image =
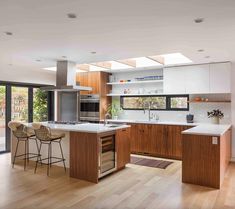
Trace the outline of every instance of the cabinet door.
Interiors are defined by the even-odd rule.
[[[171,156],[176,158],[181,159],[182,157],[182,137],[181,133],[184,129],[184,127],[182,126],[168,126],[168,137],[171,138],[172,146]]]
[[[134,153],[139,151],[140,147],[140,141],[139,132],[138,125],[136,124],[130,124],[131,126],[131,132],[130,130],[131,134],[130,133],[131,137],[130,135],[131,145],[131,152],[133,152]]]
[[[229,63],[217,63],[213,64],[210,64],[210,93],[231,93],[231,64]]]
[[[130,128],[127,128],[125,129],[118,130],[117,129],[115,137],[116,143],[117,163],[117,167],[118,169],[123,168],[126,164],[130,162]]]
[[[185,71],[185,75],[184,77],[186,84],[186,92],[187,94],[196,93],[209,93],[210,89],[209,80],[209,65],[198,65],[194,66],[190,66],[184,67]]]
[[[79,81],[79,85],[84,86],[88,86],[88,72],[80,72],[76,74],[76,80],[77,84]],[[89,94],[89,91],[82,91],[79,93],[83,95],[85,94]]]
[[[143,124],[132,124],[131,127],[131,152],[136,153],[145,153],[146,151],[148,136],[148,129],[147,125]]]
[[[174,67],[172,68],[165,68],[164,71],[164,85],[163,90],[164,88],[164,93],[179,94],[184,94],[186,90],[185,89],[185,69],[182,67]]]
[[[164,156],[166,152],[166,144],[164,139],[165,129],[164,125],[148,125],[152,127],[151,128],[150,133],[148,146],[149,146],[148,150],[150,154],[153,154],[160,155]]]
[[[90,94],[99,94],[100,92],[100,72],[89,72],[88,75],[88,86],[92,88],[91,92],[90,90],[89,93]],[[105,85],[107,84],[102,84]]]

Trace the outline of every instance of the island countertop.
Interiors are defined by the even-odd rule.
[[[95,133],[100,134],[98,133],[103,133],[113,131],[130,127],[129,125],[119,125],[115,127],[112,127],[112,124],[108,124],[108,125],[101,124],[85,123],[72,125],[64,124],[53,124],[46,122],[41,122],[40,124],[44,125],[50,128],[52,129],[50,130],[68,131],[78,132]],[[25,124],[29,127],[31,127],[31,123],[27,123],[29,124]]]
[[[182,132],[182,134],[199,135],[214,136],[218,136],[218,137],[223,135],[227,130],[231,128],[231,125],[229,124],[201,124],[199,125],[194,127],[186,130]]]

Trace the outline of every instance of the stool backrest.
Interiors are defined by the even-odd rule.
[[[38,123],[33,123],[32,126],[34,130],[35,134],[35,135],[38,139],[43,141],[44,140],[48,140],[50,135],[50,128],[45,126]]]
[[[27,135],[27,127],[23,124],[19,122],[11,121],[8,123],[8,127],[12,130],[13,135],[18,138],[25,138],[29,137]]]

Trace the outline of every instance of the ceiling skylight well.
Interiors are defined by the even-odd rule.
[[[106,71],[109,69],[104,68],[94,65],[90,64],[89,67],[89,71]]]
[[[150,67],[155,66],[159,66],[163,65],[158,62],[153,60],[146,57],[137,57],[139,58],[135,58],[131,59],[136,61],[136,65],[137,69],[139,67]]]
[[[57,69],[57,67],[47,67],[42,69],[50,71],[56,71]]]
[[[192,63],[192,60],[191,60],[185,56],[180,53],[172,53],[170,54],[164,54],[159,56],[165,57],[164,58],[164,65],[168,65],[183,64]]]
[[[111,69],[113,70],[126,69],[133,68],[133,67],[119,62],[115,61],[110,61],[111,65]]]

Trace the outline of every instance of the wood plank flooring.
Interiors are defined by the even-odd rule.
[[[7,209],[94,209],[166,209],[209,209],[213,208],[218,209],[235,209],[235,164],[230,164],[223,184],[221,190],[215,190],[204,187],[181,183],[181,161],[176,161],[165,169],[160,169],[128,164],[127,168],[117,173],[111,175],[101,180],[99,184],[95,184],[71,178],[63,172],[63,168],[53,166],[51,172],[51,176],[47,178],[45,166],[41,167],[39,166],[37,174],[34,174],[34,163],[32,162],[26,171],[23,171],[22,165],[16,165],[14,169],[11,168],[10,159],[10,154],[0,155],[0,209]]]

